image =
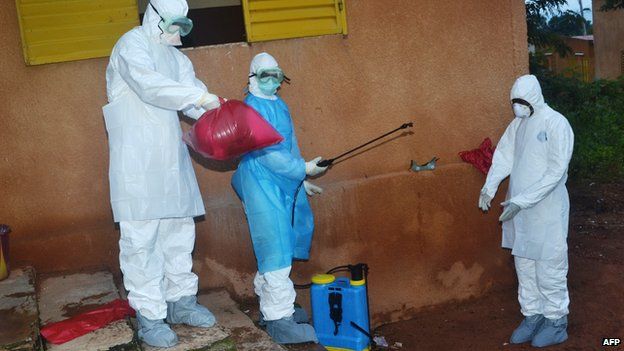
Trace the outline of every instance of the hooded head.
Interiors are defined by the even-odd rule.
[[[511,89],[510,97],[514,113],[518,117],[530,117],[537,111],[541,109],[546,105],[542,93],[541,87],[536,77],[532,75],[524,75],[517,79]]]
[[[257,75],[261,70],[274,69],[279,69],[278,63],[274,57],[267,53],[263,52],[255,56],[252,60],[250,65],[249,80],[249,92],[254,95],[265,99],[276,100],[277,98],[275,94],[281,82],[279,83],[274,82],[270,83],[261,83],[258,79]]]
[[[186,0],[150,0],[145,12],[142,25],[143,30],[152,38],[167,45],[180,45],[180,32],[174,33],[169,33],[161,27],[165,21],[172,19],[186,17],[188,10],[188,5]]]

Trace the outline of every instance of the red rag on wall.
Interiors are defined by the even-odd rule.
[[[131,308],[126,300],[118,299],[91,311],[77,315],[65,320],[49,324],[41,329],[41,335],[48,341],[54,344],[62,344],[93,331],[101,328],[115,321],[126,318],[135,316],[135,311]]]
[[[490,138],[485,138],[481,144],[479,148],[468,151],[464,151],[459,153],[459,155],[463,161],[471,164],[480,171],[484,174],[488,175],[487,174],[492,164],[492,160],[495,149],[492,145]]]
[[[235,158],[249,152],[279,143],[284,139],[258,112],[243,102],[236,100],[229,100],[225,102],[222,100],[221,107],[208,111],[201,116],[188,132],[184,134],[183,140],[194,150],[205,157],[218,160],[225,160]]]

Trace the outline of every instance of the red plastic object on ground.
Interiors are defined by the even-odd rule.
[[[459,153],[459,155],[463,161],[471,164],[484,174],[488,175],[487,174],[492,164],[493,156],[495,149],[492,145],[490,138],[486,138],[481,144],[479,148],[468,151],[464,151]]]
[[[48,341],[54,344],[62,344],[93,331],[101,328],[117,320],[135,316],[135,311],[131,308],[126,300],[117,299],[92,311],[80,314],[65,320],[49,324],[41,329],[41,335]]]
[[[224,160],[231,159],[252,151],[282,142],[283,137],[257,112],[253,108],[238,100],[229,100],[224,103],[222,99],[221,107],[208,111],[201,116],[188,132],[184,134],[183,139],[191,148],[205,157],[218,160]]]

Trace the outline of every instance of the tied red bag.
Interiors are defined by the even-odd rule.
[[[480,171],[484,174],[488,175],[487,174],[492,164],[493,155],[495,150],[492,145],[490,138],[486,138],[481,144],[479,148],[468,151],[464,151],[459,153],[459,155],[463,161],[471,164]]]
[[[131,308],[126,300],[116,299],[114,301],[88,312],[80,314],[65,320],[49,324],[41,329],[41,335],[48,341],[54,344],[62,344],[84,335],[90,332],[101,328],[117,320],[135,316],[135,311]]]
[[[184,134],[183,140],[194,150],[205,157],[218,160],[226,160],[238,157],[249,152],[282,142],[283,138],[262,116],[251,107],[238,100],[229,100],[225,102],[221,100],[222,104],[219,108],[208,111],[201,116],[188,132]]]

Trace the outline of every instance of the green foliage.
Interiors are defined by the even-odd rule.
[[[542,70],[534,73],[539,75],[546,101],[555,109],[567,117],[575,133],[575,147],[574,154],[570,167],[570,177],[602,181],[621,179],[624,175],[624,77],[618,80],[612,81],[602,80],[590,83],[586,83],[577,79],[554,75]]]
[[[566,11],[559,15],[553,16],[548,22],[548,27],[555,33],[566,36],[574,36],[585,35],[584,31],[586,28],[588,34],[592,34],[592,23],[578,13],[573,11]]]
[[[545,68],[543,55],[530,55],[530,71],[537,76],[541,83],[546,100],[555,109],[567,117],[575,133],[575,148],[570,167],[570,177],[600,181],[621,180],[624,176],[624,77],[614,81],[601,80],[587,84],[577,77],[567,77],[554,75]],[[562,56],[570,51],[562,41],[560,34],[573,35],[577,33],[575,28],[582,28],[581,15],[561,13],[561,7],[567,0],[527,0],[525,3],[527,15],[528,42],[539,47],[554,47]],[[624,0],[602,0],[602,11],[624,9]],[[552,17],[550,21],[545,20],[548,16]]]
[[[559,34],[554,31],[549,27],[546,19],[546,15],[555,15],[561,13],[561,6],[567,3],[567,0],[526,0],[525,4],[527,20],[527,28],[528,42],[538,47],[553,47],[562,57],[571,51],[563,41]]]

